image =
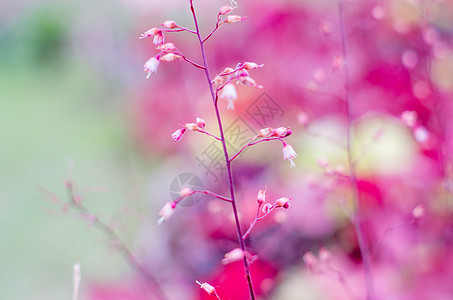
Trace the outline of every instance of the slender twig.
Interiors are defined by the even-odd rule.
[[[145,267],[142,263],[140,263],[133,253],[126,245],[119,236],[114,229],[107,224],[100,220],[96,215],[92,214],[86,206],[82,204],[78,196],[75,191],[73,182],[69,179],[66,184],[68,195],[70,200],[69,202],[72,207],[76,210],[83,216],[90,216],[90,221],[93,226],[97,228],[101,231],[112,240],[115,244],[117,249],[122,255],[129,263],[133,267],[150,283],[153,288],[153,291],[159,299],[163,300],[167,299],[158,282],[154,277]]]
[[[187,195],[176,198],[173,202],[177,204],[178,203],[182,201],[185,198],[197,193],[209,195],[213,196],[221,200],[232,203],[231,202],[231,199],[228,198],[212,192],[205,190],[191,190],[191,192]]]
[[[263,219],[271,213],[274,209],[276,207],[275,204],[271,206],[268,210],[263,216],[259,217],[259,211],[262,204],[259,204],[258,207],[256,216],[254,220],[252,221],[250,226],[246,232],[243,236],[243,239],[246,239],[253,229],[257,222]]]
[[[269,137],[255,142],[251,142],[255,139],[253,139],[247,144],[240,149],[229,161],[231,162],[236,158],[248,147],[258,144],[262,142],[272,141],[275,140],[279,140],[283,142],[282,138],[278,137]]]
[[[177,25],[176,25],[178,29],[168,29],[162,28],[161,30],[165,32],[179,32],[186,31],[191,33],[196,34],[196,31],[190,29]],[[162,26],[164,25],[162,24],[161,24]]]
[[[202,41],[202,43],[206,42],[214,33],[224,22],[220,23],[220,15],[221,17],[220,12],[217,17],[217,21],[215,27]]]
[[[208,132],[202,129],[198,129],[197,132],[203,133],[208,135],[214,138],[219,141],[221,141],[221,139],[215,135]]]
[[[193,0],[190,0],[190,8],[192,13],[195,26],[197,34],[199,40],[201,55],[203,60],[204,70],[211,94],[212,99],[218,123],[225,159],[228,177],[228,183],[230,192],[231,200],[232,207],[236,225],[238,239],[241,250],[245,252],[245,245],[244,240],[242,237],[242,233],[235,198],[233,180],[230,162],[229,158],[221,119],[219,109],[217,103],[217,99],[211,79],[209,70],[204,46],[202,38],[200,33],[197,19],[193,4]],[[245,270],[245,274],[249,289],[251,299],[255,300],[255,294],[252,282],[250,270],[248,262],[246,257],[244,255],[243,262]]]
[[[347,54],[346,36],[344,10],[344,0],[338,0],[340,22],[341,40],[342,53],[344,62],[343,63],[343,68],[345,101],[347,116],[347,154],[350,173],[349,179],[353,195],[354,213],[352,223],[355,229],[359,248],[361,253],[364,269],[366,289],[366,300],[374,300],[374,285],[372,275],[370,256],[366,251],[366,246],[365,237],[363,232],[360,214],[360,199],[357,178],[355,172],[355,166],[352,157],[352,124],[351,101],[351,91],[348,64],[349,62]]]

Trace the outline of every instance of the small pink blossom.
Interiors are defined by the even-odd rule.
[[[229,16],[225,19],[225,23],[234,23],[239,22],[245,19],[240,16],[236,15],[231,15]]]
[[[159,65],[159,60],[155,57],[151,57],[144,65],[144,71],[148,73],[147,77],[146,78],[148,79],[152,73],[153,74],[156,73]]]
[[[158,50],[165,52],[172,52],[177,50],[177,49],[173,43],[169,42],[170,43],[166,43],[158,47]]]
[[[205,123],[204,119],[197,117],[196,118],[196,125],[201,128],[204,128],[206,125],[206,121]]]
[[[265,214],[269,213],[273,208],[273,205],[269,203],[268,203],[264,204],[264,205],[262,209],[262,212]]]
[[[159,213],[160,219],[159,217],[158,224],[159,225],[160,225],[166,220],[170,218],[173,214],[176,207],[176,203],[174,202],[167,202],[163,207]]]
[[[163,45],[165,41],[165,36],[164,36],[162,31],[159,31],[155,36],[154,34],[153,44],[157,47]]]
[[[219,11],[219,15],[225,15],[233,10],[234,8],[230,6],[222,6]]]
[[[263,67],[265,65],[263,64],[259,65],[253,62],[244,62],[242,66],[243,68],[247,70],[256,69],[259,67]]]
[[[238,98],[237,92],[235,87],[233,84],[229,83],[230,84],[226,84],[222,90],[221,95],[220,93],[220,98],[225,100],[228,102],[227,106],[227,110],[228,109],[234,110],[234,103]]]
[[[185,187],[181,189],[180,193],[181,197],[187,197],[193,194],[195,192],[189,187]]]
[[[272,132],[272,128],[268,127],[269,128],[264,128],[260,130],[259,131],[257,136],[260,137],[265,137],[271,134]]]
[[[222,264],[226,265],[243,259],[244,255],[244,250],[243,252],[240,248],[236,248],[225,254],[224,258],[222,260]]]
[[[182,57],[176,54],[172,53],[170,53],[163,55],[160,59],[160,61],[165,62],[169,62],[173,61],[178,58],[182,58]]]
[[[197,124],[193,123],[186,123],[185,126],[186,129],[190,131],[196,131],[200,129]]]
[[[142,39],[153,36],[154,37],[162,32],[162,30],[158,28],[151,28],[151,29],[140,35],[139,39]]]
[[[218,296],[217,295],[216,289],[213,286],[206,282],[202,283],[198,281],[195,282],[199,285],[200,285],[200,288],[204,290],[204,291],[210,295],[214,296]]]
[[[264,203],[265,201],[265,196],[266,190],[259,190],[257,197],[257,201],[260,205]]]
[[[162,24],[164,27],[169,29],[173,29],[177,27],[178,27],[175,21],[171,20],[168,20],[163,23]]]
[[[297,156],[297,154],[291,145],[287,144],[286,143],[282,150],[283,154],[284,161],[285,160],[290,160],[291,166],[291,167],[295,167],[295,165],[293,161]]]
[[[286,209],[289,208],[289,203],[290,199],[286,197],[282,197],[278,199],[277,199],[275,203],[275,207],[282,207]]]
[[[317,258],[312,252],[308,252],[303,255],[303,259],[309,270],[313,272],[318,267],[319,263]]]
[[[176,141],[180,141],[186,130],[186,128],[182,128],[177,130],[172,134],[172,138]]]

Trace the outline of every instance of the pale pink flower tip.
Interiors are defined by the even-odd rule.
[[[240,248],[236,248],[231,251],[225,254],[224,258],[222,260],[222,264],[226,265],[227,264],[243,259],[244,255],[244,250],[243,252]]]
[[[225,19],[225,23],[234,23],[239,22],[245,19],[240,16],[236,15],[231,15],[229,16]]]
[[[186,129],[190,131],[196,131],[200,129],[198,125],[194,123],[186,123],[185,126]]]
[[[290,199],[286,197],[282,197],[278,199],[277,199],[275,203],[275,207],[282,207],[286,209],[289,208],[289,203]]]
[[[205,123],[204,119],[197,117],[196,118],[196,125],[201,128],[204,128],[206,125],[206,121]]]
[[[269,128],[264,128],[260,130],[259,131],[257,136],[260,137],[265,137],[271,134],[272,132],[272,128],[268,127]]]
[[[186,130],[186,128],[182,128],[177,130],[172,134],[172,138],[176,141],[180,141]]]
[[[158,50],[165,52],[170,52],[175,51],[177,50],[174,44],[170,42],[168,43],[166,43],[158,47]]]
[[[185,188],[181,189],[180,193],[181,197],[186,197],[192,195],[194,193],[191,188],[187,187],[183,187]]]
[[[164,55],[160,58],[160,61],[165,62],[169,62],[173,61],[178,58],[182,58],[181,56],[173,53],[169,53]]]
[[[151,29],[140,35],[139,39],[143,39],[148,37],[155,36],[161,33],[161,29],[157,28],[151,28]]]
[[[164,206],[159,213],[160,219],[159,217],[158,224],[159,225],[160,225],[166,220],[172,216],[176,207],[176,204],[173,202],[167,202]]]
[[[293,147],[287,144],[286,143],[282,150],[283,154],[284,161],[285,160],[290,160],[291,166],[291,167],[295,167],[295,165],[293,161],[297,156],[297,154],[293,148]]]
[[[155,57],[151,57],[144,65],[144,71],[148,73],[147,77],[146,78],[148,79],[152,73],[153,74],[156,73],[159,65],[159,60]]]
[[[259,65],[253,62],[246,62],[243,64],[243,68],[247,70],[255,69],[259,67],[263,67],[265,65],[263,64]]]
[[[230,6],[222,6],[219,11],[219,15],[224,15],[232,11],[234,8]]]
[[[166,20],[168,21],[165,21],[162,25],[167,28],[169,29],[173,29],[177,27],[177,26],[176,22],[171,20]]]
[[[220,98],[225,100],[228,102],[227,107],[227,109],[232,110],[234,110],[234,103],[238,98],[237,92],[235,87],[233,84],[229,83],[230,84],[226,84],[222,90],[222,93],[220,94]]]
[[[200,288],[204,290],[204,291],[210,295],[217,296],[217,293],[214,287],[208,283],[206,282],[202,283],[198,281],[195,282],[199,285],[200,285]]]
[[[266,190],[259,190],[257,197],[257,201],[259,204],[263,204],[265,201],[265,196]]]

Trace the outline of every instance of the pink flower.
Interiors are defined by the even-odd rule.
[[[242,67],[247,70],[255,69],[259,67],[263,67],[264,64],[259,65],[253,62],[244,62]]]
[[[182,128],[177,130],[172,134],[172,138],[176,141],[180,141],[186,130],[186,128]]]
[[[159,65],[159,60],[155,57],[151,57],[144,65],[144,71],[148,73],[147,77],[146,78],[148,79],[152,73],[153,74],[156,73]]]
[[[283,154],[284,161],[285,160],[290,160],[291,166],[292,167],[296,166],[295,165],[293,161],[297,156],[297,154],[293,148],[293,147],[287,144],[286,143],[282,150]]]
[[[265,196],[266,190],[259,190],[257,197],[257,201],[260,205],[264,203],[265,201]]]
[[[142,39],[153,36],[154,37],[158,34],[162,32],[161,29],[157,28],[151,28],[151,29],[140,35],[139,39]]]
[[[289,203],[290,199],[286,197],[282,197],[278,199],[277,199],[275,203],[275,207],[282,207],[286,209],[289,208]]]
[[[238,97],[236,89],[234,85],[230,83],[225,85],[220,96],[220,98],[225,100],[228,101],[227,108],[228,109],[234,110],[234,103],[237,99]]]
[[[177,27],[177,25],[175,21],[171,20],[166,20],[168,21],[165,21],[162,25],[167,28],[169,29],[173,29]]]
[[[163,207],[159,213],[160,219],[159,217],[158,224],[159,225],[160,225],[166,220],[172,216],[176,207],[176,203],[174,202],[167,202]]]
[[[208,283],[206,282],[202,283],[198,281],[195,282],[200,285],[200,289],[201,288],[207,293],[210,295],[215,296],[217,296],[217,293],[214,287]]]
[[[237,261],[242,260],[244,256],[244,250],[243,252],[240,248],[236,248],[231,251],[225,254],[224,258],[222,260],[222,264],[226,265],[227,264]]]
[[[222,6],[219,11],[219,15],[224,15],[232,11],[234,8],[230,6]]]
[[[196,125],[200,128],[204,128],[206,125],[206,121],[205,123],[204,119],[197,117],[196,118]]]
[[[239,22],[245,19],[246,18],[243,18],[237,15],[232,15],[228,16],[225,20],[225,23],[234,23]]]

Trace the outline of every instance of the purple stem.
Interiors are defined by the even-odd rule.
[[[363,262],[365,276],[366,292],[366,300],[374,300],[374,286],[372,274],[370,257],[366,250],[366,244],[361,222],[360,209],[360,199],[357,178],[355,173],[351,150],[351,133],[352,125],[351,102],[351,93],[346,42],[346,34],[344,16],[344,0],[338,0],[340,20],[341,41],[343,60],[344,58],[343,68],[345,96],[345,102],[347,114],[347,149],[348,163],[350,171],[349,181],[353,192],[353,203],[355,207],[352,222],[356,232],[359,247]]]
[[[175,199],[173,202],[177,204],[185,198],[197,193],[199,193],[213,196],[221,200],[232,203],[231,199],[228,198],[212,192],[205,190],[192,190],[192,193],[186,196],[182,196]]]
[[[217,103],[217,98],[212,84],[208,66],[207,61],[205,50],[202,38],[199,29],[198,23],[193,4],[193,0],[190,0],[190,6],[194,21],[197,35],[198,39],[199,39],[200,49],[203,61],[206,78],[208,83],[217,118],[225,159],[227,169],[229,189],[230,191],[232,208],[234,214],[237,232],[238,239],[241,250],[245,253],[245,247],[244,240],[242,237],[242,233],[237,209],[236,204],[234,192],[233,180],[229,157],[226,145],[222,123]],[[251,299],[255,300],[255,293],[253,287],[249,265],[245,256],[244,255],[243,262],[245,270],[245,274],[249,289]]]

